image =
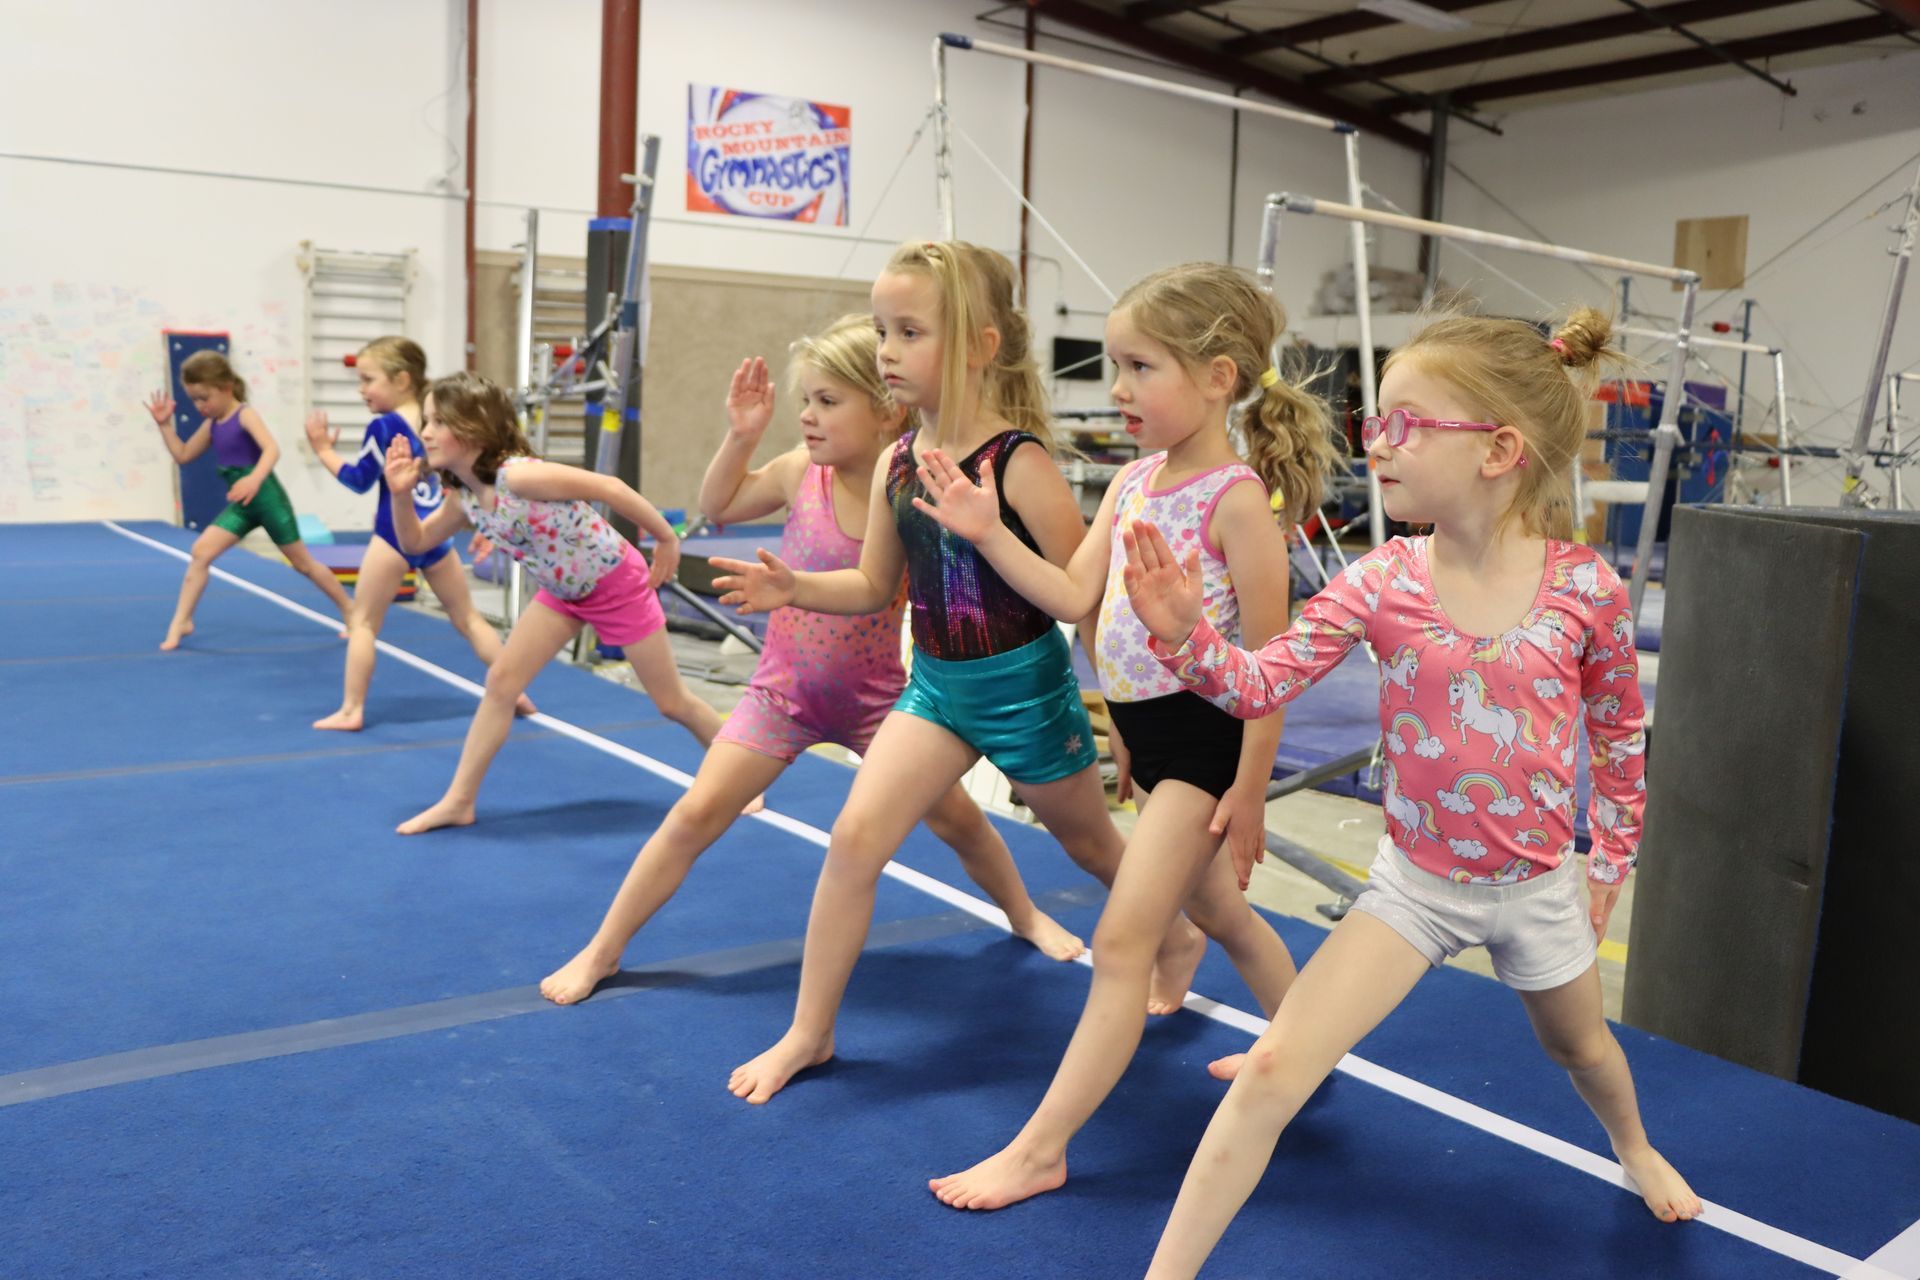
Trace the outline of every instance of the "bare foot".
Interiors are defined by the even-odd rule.
[[[762,811],[767,807],[764,793],[753,799],[744,806],[741,812],[742,816],[749,816]]]
[[[1182,1007],[1195,973],[1205,953],[1207,939],[1192,923],[1183,916],[1177,918],[1172,940],[1164,943],[1156,960],[1151,980],[1147,1009],[1148,1015],[1166,1015],[1176,1012]]]
[[[560,1006],[577,1003],[587,998],[598,984],[619,971],[619,956],[606,960],[597,955],[591,946],[579,953],[563,967],[546,977],[540,984],[541,995]]]
[[[763,1104],[788,1083],[792,1076],[803,1070],[826,1062],[833,1056],[833,1041],[830,1033],[823,1041],[799,1036],[791,1028],[774,1046],[734,1070],[728,1084],[729,1092],[754,1104]]]
[[[1066,1179],[1067,1167],[1064,1158],[1044,1163],[1035,1163],[1008,1147],[964,1171],[928,1181],[929,1189],[944,1203],[957,1209],[974,1210],[994,1210],[1060,1187]]]
[[[363,727],[364,709],[347,710],[343,708],[314,722],[312,727],[317,730],[360,731]]]
[[[417,834],[442,827],[471,825],[475,819],[474,805],[470,802],[459,802],[443,798],[440,802],[396,827],[398,833],[404,835]]]
[[[522,717],[529,717],[537,714],[537,708],[528,695],[523,692],[516,701],[515,714]]]
[[[1651,1146],[1645,1146],[1636,1151],[1624,1152],[1615,1150],[1622,1166],[1652,1212],[1663,1222],[1687,1221],[1699,1216],[1704,1206],[1677,1171]]]
[[[159,646],[160,651],[174,651],[178,646],[180,641],[194,632],[194,624],[190,621],[182,625],[170,625],[165,637]]]
[[[1236,1078],[1243,1065],[1247,1055],[1243,1052],[1216,1059],[1208,1064],[1208,1072],[1213,1078],[1230,1082]]]
[[[1027,941],[1049,958],[1059,961],[1070,961],[1082,955],[1086,950],[1084,942],[1066,929],[1051,917],[1034,906],[1023,919],[1015,920],[1010,917],[1010,925],[1015,935]]]

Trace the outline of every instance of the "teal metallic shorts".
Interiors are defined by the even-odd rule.
[[[1016,649],[979,659],[949,662],[914,651],[909,681],[893,708],[939,725],[978,751],[1013,782],[1037,785],[1068,777],[1097,762],[1092,730],[1071,665],[1070,650],[1058,629],[1050,629],[1043,637]]]

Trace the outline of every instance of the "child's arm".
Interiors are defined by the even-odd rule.
[[[1043,557],[1054,566],[1065,568],[1085,542],[1086,525],[1067,480],[1047,452],[1035,443],[1023,443],[1015,448],[1004,466],[1008,506],[1016,513],[1032,535]],[[1088,608],[1068,621],[1075,621],[1092,611]]]
[[[325,411],[313,411],[304,422],[305,435],[318,460],[344,484],[356,493],[367,493],[381,477],[385,467],[385,456],[379,445],[373,425],[369,424],[360,454],[350,463],[345,460],[335,451],[340,429],[331,427]]]
[[[1593,631],[1580,658],[1581,694],[1591,753],[1589,816],[1590,849],[1588,870],[1591,920],[1597,937],[1604,936],[1613,905],[1636,861],[1645,801],[1645,761],[1644,702],[1638,681],[1638,667],[1628,593],[1611,567],[1598,560],[1598,595],[1606,594],[1592,616]]]
[[[163,443],[177,464],[185,465],[205,453],[211,442],[211,421],[203,419],[200,427],[183,441],[174,429],[172,418],[176,408],[175,402],[163,392],[154,392],[148,401],[147,408],[160,430]]]
[[[256,410],[249,406],[241,408],[240,425],[254,441],[261,451],[261,456],[252,469],[228,490],[228,500],[246,505],[251,502],[279,459],[280,451],[277,442]]]
[[[1060,621],[1076,624],[1099,609],[1107,576],[1118,478],[1108,487],[1092,525],[1085,532],[1064,568],[1033,552],[1002,523],[993,469],[987,468],[976,486],[943,450],[928,450],[918,472],[932,502],[915,497],[914,505],[954,533],[969,540],[1005,580],[1032,603]],[[1009,503],[1013,504],[1014,466],[1023,453],[1034,452],[1022,449],[1009,460]],[[1044,484],[1035,484],[1041,502],[1048,500]]]
[[[1190,551],[1184,565],[1177,561],[1161,533],[1149,522],[1139,522],[1122,531],[1128,562],[1123,579],[1136,615],[1151,634],[1153,655],[1191,689],[1240,719],[1269,715],[1339,663],[1354,645],[1366,639],[1372,613],[1359,584],[1368,572],[1381,573],[1377,551],[1360,560],[1307,603],[1295,625],[1254,653],[1226,643],[1202,616],[1198,549]]]
[[[726,405],[731,426],[706,470],[698,496],[699,510],[714,524],[736,523],[769,514],[790,502],[808,462],[806,451],[800,446],[781,454],[760,468],[749,470],[747,466],[771,419],[774,405],[774,396],[764,359],[747,359],[734,374]]]
[[[725,592],[720,602],[738,606],[741,613],[766,611],[786,605],[823,613],[855,615],[875,613],[891,604],[905,571],[905,555],[886,493],[888,456],[884,451],[877,461],[871,485],[868,522],[858,568],[798,574],[772,553],[760,548],[757,563],[713,556],[712,563],[728,575],[714,578],[714,585]]]
[[[509,486],[514,493],[531,500],[599,502],[651,536],[656,543],[648,581],[656,588],[673,578],[680,556],[680,535],[651,502],[619,478],[568,465],[531,458],[514,465]]]
[[[412,555],[423,555],[469,523],[461,504],[450,496],[424,521],[420,520],[411,500],[390,503],[396,538],[402,551]],[[414,457],[407,436],[396,434],[390,444],[386,456],[385,475],[390,493],[408,494],[426,473],[425,459]]]
[[[1206,527],[1206,535],[1222,551],[1238,602],[1243,640],[1261,646],[1287,629],[1290,592],[1288,544],[1283,529],[1277,524],[1262,486],[1249,482],[1235,483],[1219,495]],[[1284,708],[1245,726],[1236,779],[1217,807],[1209,831],[1226,839],[1242,889],[1249,887],[1252,864],[1264,858],[1266,793],[1284,724]]]

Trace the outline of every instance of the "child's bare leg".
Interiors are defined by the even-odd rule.
[[[965,1171],[929,1181],[929,1188],[945,1203],[961,1209],[995,1209],[1058,1187],[1065,1181],[1067,1144],[1114,1088],[1136,1050],[1146,1021],[1145,1004],[1155,959],[1167,931],[1211,863],[1218,841],[1206,831],[1216,803],[1211,796],[1183,784],[1162,782],[1144,807],[1095,932],[1093,951],[1094,978],[1082,1014],[1056,1075],[1034,1115],[1006,1147]]]
[[[753,1103],[765,1103],[798,1071],[825,1061],[833,1054],[833,1023],[869,928],[878,878],[908,832],[977,758],[977,753],[945,729],[907,713],[893,712],[887,716],[856,776],[847,802],[835,823],[827,856],[816,889],[809,918],[794,1020],[778,1043],[733,1071],[729,1091]]]
[[[541,993],[558,1005],[583,1001],[598,983],[614,974],[631,939],[680,886],[696,859],[735,822],[745,801],[761,793],[786,767],[786,762],[725,740],[711,746],[692,784],[640,850],[593,939],[572,960],[540,982]]]
[[[1020,795],[1078,865],[1112,888],[1126,846],[1107,813],[1104,792],[1094,765],[1075,774],[1046,784],[1021,783]],[[1147,1012],[1158,1015],[1180,1009],[1205,950],[1206,937],[1186,919],[1176,915],[1160,947],[1147,997]]]
[[[190,550],[189,564],[182,581],[175,613],[159,649],[169,651],[176,649],[181,639],[193,632],[193,614],[208,582],[212,562],[239,541],[238,537],[225,528],[214,525],[208,527],[197,537]]]
[[[1633,1081],[1623,1050],[1605,1022],[1597,963],[1571,982],[1547,990],[1519,992],[1537,1036],[1551,1058],[1567,1070],[1577,1091],[1606,1129],[1616,1155],[1651,1210],[1661,1221],[1686,1221],[1698,1216],[1704,1206],[1677,1171],[1650,1145],[1639,1114]]]
[[[422,572],[453,626],[467,641],[478,659],[490,668],[503,650],[499,635],[473,602],[464,567],[456,552],[450,551]],[[518,715],[534,715],[536,708],[529,696],[523,692],[515,705]]]
[[[399,833],[408,836],[443,826],[471,824],[479,786],[510,729],[516,700],[539,672],[579,630],[581,623],[534,601],[518,620],[499,659],[488,670],[484,693],[467,735],[454,777],[440,801],[396,828]]]
[[[1266,1016],[1271,1018],[1298,974],[1290,951],[1267,919],[1252,909],[1239,885],[1229,852],[1222,845],[1185,908],[1190,919],[1222,947]],[[1242,1052],[1209,1063],[1209,1071],[1218,1079],[1231,1080],[1246,1056]]]
[[[377,655],[377,639],[390,605],[408,567],[404,558],[376,536],[367,545],[358,574],[352,615],[349,621],[342,704],[336,711],[314,722],[313,728],[324,730],[358,731],[363,727],[365,702]]]
[[[1428,967],[1426,959],[1387,924],[1356,910],[1345,917],[1304,967],[1215,1113],[1192,1160],[1147,1275],[1152,1280],[1194,1276],[1262,1176],[1281,1131],[1341,1058],[1402,1001]]]
[[[666,632],[662,629],[623,649],[623,653],[639,678],[644,691],[665,716],[687,730],[704,746],[710,745],[725,719],[718,711],[687,688],[679,673]],[[742,813],[751,814],[764,808],[764,798],[756,795],[743,806]]]
[[[1053,959],[1064,961],[1074,959],[1086,949],[1083,942],[1035,905],[1005,843],[991,822],[958,784],[941,796],[924,820],[931,831],[954,850],[967,874],[1007,915],[1013,932]]]
[[[293,567],[314,583],[332,602],[339,612],[344,623],[351,623],[354,604],[331,569],[320,564],[300,541],[280,545],[279,549]]]

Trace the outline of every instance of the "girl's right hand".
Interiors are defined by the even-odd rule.
[[[774,392],[765,360],[759,357],[744,359],[732,378],[726,405],[730,423],[730,434],[738,439],[757,442],[770,424],[774,406]]]
[[[980,484],[975,484],[945,452],[930,448],[918,467],[918,474],[931,502],[915,497],[912,504],[947,529],[971,542],[979,543],[1000,524],[999,502],[991,467],[983,470]]]
[[[310,413],[305,420],[304,427],[305,433],[310,445],[316,453],[334,446],[338,441],[338,428],[330,429],[327,413],[317,410]]]
[[[1123,543],[1128,557],[1123,579],[1134,613],[1162,647],[1173,651],[1186,644],[1202,615],[1202,584],[1199,549],[1190,549],[1183,564],[1176,560],[1170,546],[1154,524],[1137,520],[1123,530]]]
[[[712,556],[710,564],[724,571],[724,576],[715,576],[712,584],[725,593],[719,598],[722,605],[736,605],[740,614],[769,611],[793,603],[796,587],[795,573],[778,557],[764,548],[757,550],[758,563]]]
[[[165,391],[154,391],[145,405],[157,426],[165,427],[171,424],[176,407],[173,399]]]
[[[388,448],[384,471],[387,484],[391,493],[402,494],[410,492],[424,473],[424,461],[415,458],[405,435],[395,435]]]

